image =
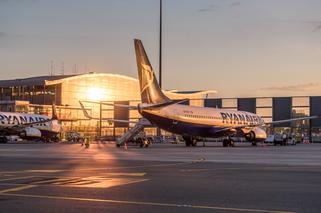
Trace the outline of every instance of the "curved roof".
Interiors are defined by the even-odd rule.
[[[24,86],[34,86],[45,85],[45,81],[50,80],[55,80],[68,78],[76,75],[58,75],[56,76],[42,76],[26,78],[9,80],[0,80],[0,87],[5,87]]]
[[[115,78],[113,77],[120,78],[121,78],[133,81],[138,82],[138,80],[134,78],[128,76],[116,74],[106,73],[87,73],[89,74],[85,74],[72,76],[65,78],[53,80],[47,80],[45,81],[45,85],[53,85],[62,83],[67,81],[76,80],[89,77],[109,77]]]
[[[75,80],[88,77],[116,77],[130,80],[134,81],[138,81],[137,79],[123,75],[106,73],[87,73],[89,74],[68,75],[45,76],[32,77],[28,78],[27,78],[8,80],[0,80],[0,87],[5,87],[26,86],[36,86],[53,85],[62,83],[66,81],[73,80]]]
[[[88,74],[68,75],[45,76],[43,76],[33,77],[20,79],[6,80],[0,80],[0,87],[4,87],[25,86],[37,86],[54,85],[73,80],[76,80],[89,77],[95,77],[99,78],[100,77],[115,78],[120,78],[132,81],[138,83],[138,80],[132,77],[127,76],[118,74],[104,73],[86,73]],[[197,91],[185,91],[169,90],[167,91],[163,91],[167,94],[171,94],[177,96],[183,96],[185,97],[199,95],[199,96],[203,95],[214,94],[218,92],[213,90]]]

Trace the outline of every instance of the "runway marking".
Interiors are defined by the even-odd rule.
[[[0,174],[4,174],[21,173],[50,173],[61,172],[80,171],[97,171],[104,170],[109,171],[107,170],[125,169],[144,168],[163,167],[173,166],[182,165],[188,165],[190,164],[203,162],[205,159],[203,158],[199,158],[201,159],[197,159],[190,162],[169,163],[162,164],[144,165],[138,166],[134,166],[112,167],[94,168],[90,168],[76,169],[78,168],[72,169],[64,169],[50,170],[46,169],[42,170],[31,170],[11,171],[6,171],[0,172]]]
[[[7,193],[0,193],[0,196],[13,196],[17,197],[38,198],[46,199],[67,200],[80,201],[93,202],[114,203],[122,204],[143,205],[155,206],[170,207],[179,207],[190,208],[201,209],[222,210],[227,211],[248,212],[255,212],[276,213],[295,213],[291,211],[274,210],[254,209],[241,208],[225,207],[215,206],[195,205],[185,204],[163,203],[154,202],[134,201],[122,200],[100,199],[89,198],[71,197],[58,196],[40,195],[23,194]]]
[[[22,177],[9,178],[5,179],[0,179],[0,182],[4,181],[17,180],[23,179],[27,179],[35,177],[36,176],[24,176]]]
[[[147,173],[142,172],[140,173],[100,173],[100,175],[115,176],[131,176],[140,177],[145,175]]]
[[[200,163],[206,160],[205,159],[204,157],[201,157],[197,159],[192,161],[192,163]]]
[[[205,169],[182,169],[179,171],[184,172],[192,172],[207,171],[217,171],[224,170],[222,171],[227,170],[242,170],[245,168],[219,168],[207,169],[203,168]]]
[[[46,169],[48,170],[25,170],[24,172],[39,173],[53,173],[62,172],[66,170],[50,170]]]
[[[115,177],[103,177],[99,176],[83,177],[56,177],[44,176],[46,177],[38,176],[31,176],[37,179],[36,180],[32,180],[24,183],[6,183],[0,184],[1,185],[25,186],[27,185],[40,186],[52,186],[73,187],[96,188],[107,188],[126,185],[136,183],[147,181],[150,179],[139,179],[130,177],[128,178],[123,177],[119,178]],[[41,179],[38,178],[43,178]]]
[[[35,185],[22,185],[24,186],[14,187],[16,188],[11,188],[0,191],[0,194],[3,193],[18,191],[31,188],[36,187]]]

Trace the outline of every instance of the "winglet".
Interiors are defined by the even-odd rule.
[[[85,117],[91,119],[93,118],[88,114],[88,113],[81,101],[79,101],[81,108]]]

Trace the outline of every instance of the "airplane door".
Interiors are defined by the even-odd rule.
[[[179,123],[177,119],[178,119],[179,115],[177,109],[173,109],[172,112],[173,113],[172,118],[173,116],[172,123],[173,128],[174,127]]]

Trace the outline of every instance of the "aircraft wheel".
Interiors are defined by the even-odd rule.
[[[228,147],[229,141],[226,139],[224,139],[223,142],[223,147]]]
[[[194,148],[195,147],[197,146],[197,140],[196,139],[192,139],[191,144]]]
[[[4,136],[5,137],[0,137],[0,143],[7,143],[8,141],[8,139]]]
[[[184,136],[183,137],[183,138],[185,142],[186,147],[188,147],[192,145],[192,142],[190,137]]]

